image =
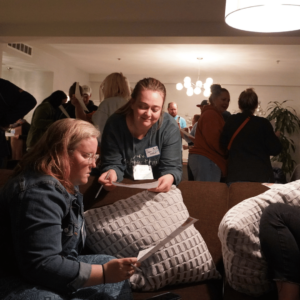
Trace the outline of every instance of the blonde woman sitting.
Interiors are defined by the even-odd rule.
[[[136,258],[115,259],[106,255],[79,255],[85,244],[85,230],[83,210],[83,197],[77,186],[87,183],[91,168],[95,166],[98,131],[92,124],[81,120],[65,119],[53,123],[33,148],[23,159],[15,170],[11,179],[0,192],[0,224],[2,230],[0,253],[2,258],[0,262],[0,299],[28,299],[98,299],[109,300],[114,299],[123,300],[132,299],[130,286],[128,280],[134,272],[132,265],[138,262]]]

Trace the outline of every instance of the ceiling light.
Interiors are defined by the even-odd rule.
[[[178,90],[182,90],[183,88],[183,87],[182,83],[177,83],[176,88]]]
[[[206,92],[204,95],[208,95],[206,96],[207,98],[210,94],[210,86],[212,85],[213,81],[213,79],[209,77],[210,78],[207,78],[205,83],[203,84],[201,80],[199,80],[200,70],[200,61],[204,58],[197,58],[198,62],[199,60],[199,64],[198,77],[196,83],[194,83],[192,82],[190,77],[186,76],[184,79],[184,83],[178,83],[176,84],[176,88],[177,90],[181,90],[183,85],[187,90],[187,94],[188,96],[192,96],[194,94],[199,95],[201,92],[201,88],[204,88]]]
[[[226,0],[225,22],[230,26],[242,30],[256,32],[280,32],[291,31],[300,29],[300,0]]]

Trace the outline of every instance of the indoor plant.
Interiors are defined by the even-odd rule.
[[[300,120],[297,115],[296,111],[291,106],[283,107],[283,104],[290,100],[286,100],[281,103],[277,101],[272,101],[268,103],[268,111],[270,111],[269,115],[266,118],[270,121],[275,120],[275,132],[280,130],[280,140],[282,144],[282,150],[280,154],[272,158],[272,161],[282,162],[282,170],[285,175],[290,174],[293,172],[296,162],[292,159],[292,155],[295,151],[295,144],[293,140],[289,136],[295,132],[298,132],[300,125]]]

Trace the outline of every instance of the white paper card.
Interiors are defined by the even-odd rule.
[[[5,131],[5,136],[9,137],[14,136],[15,136],[15,129],[11,129],[10,131]]]
[[[131,188],[148,189],[150,189],[158,187],[158,181],[154,181],[156,182],[147,183],[137,184],[126,184],[113,182],[114,185],[117,186]]]
[[[282,184],[267,183],[263,183],[261,184],[271,189],[277,189],[282,187]]]
[[[59,108],[63,113],[66,117],[70,118],[70,117],[68,113],[62,105],[60,105]]]
[[[145,149],[146,157],[148,158],[160,155],[160,152],[157,146],[153,146],[155,147],[152,147]]]
[[[149,257],[161,248],[167,243],[174,238],[184,230],[199,220],[191,217],[188,217],[186,221],[168,236],[157,244],[157,245],[144,250],[140,251],[137,258],[140,263]]]
[[[90,112],[89,111],[86,106],[83,100],[83,96],[82,98],[79,87],[79,83],[77,81],[76,83],[75,96],[76,98],[79,102],[84,111]]]
[[[134,166],[133,167],[133,174],[134,180],[139,180],[154,179],[152,169],[153,168],[149,165],[136,165]]]

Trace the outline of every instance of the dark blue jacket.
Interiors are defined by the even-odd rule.
[[[82,247],[80,233],[83,216],[83,198],[77,187],[74,195],[67,192],[60,182],[53,177],[28,170],[9,181],[0,191],[0,227],[2,231],[0,253],[0,276],[4,277],[8,275],[19,275],[29,282],[46,287],[59,292],[72,292],[83,286],[90,275],[92,265],[76,261],[76,257]]]

